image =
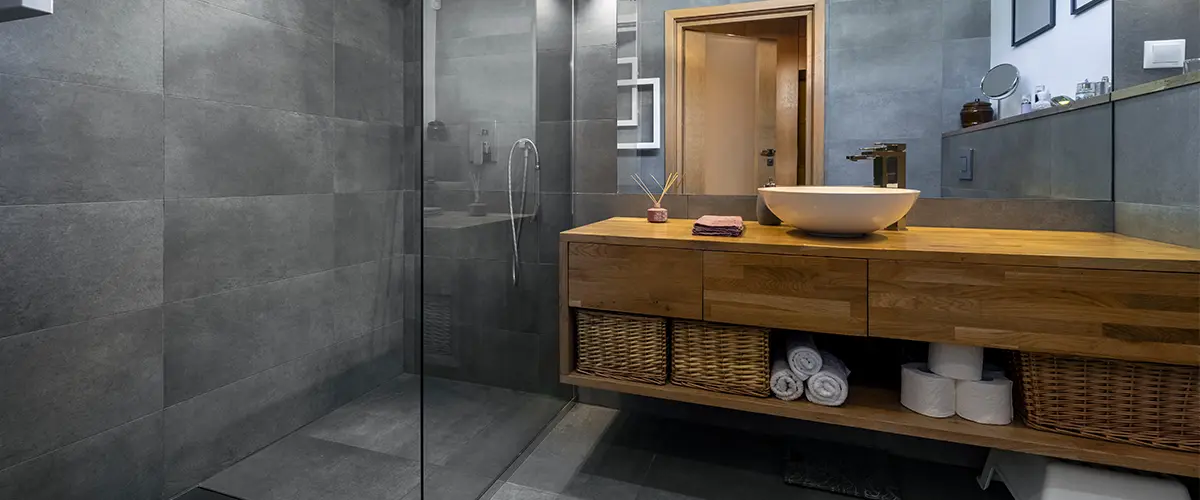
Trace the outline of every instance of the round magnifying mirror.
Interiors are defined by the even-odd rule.
[[[986,74],[981,82],[980,87],[983,94],[993,99],[1003,99],[1013,94],[1017,88],[1020,77],[1018,69],[1012,64],[1004,63],[991,68]]]

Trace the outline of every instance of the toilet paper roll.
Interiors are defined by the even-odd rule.
[[[963,418],[978,423],[996,425],[1007,425],[1011,423],[1013,417],[1012,396],[1013,384],[1008,378],[991,376],[978,381],[970,381],[962,380],[956,381],[955,400],[956,414]]]
[[[909,363],[901,366],[901,402],[903,406],[913,411],[930,417],[943,418],[953,416],[955,412],[955,380],[941,376],[931,372],[926,363]]]
[[[935,343],[930,343],[928,353],[928,364],[932,372],[947,377],[958,380],[981,380],[983,371],[983,357],[984,351],[982,347]]]

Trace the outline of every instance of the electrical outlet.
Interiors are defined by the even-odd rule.
[[[1144,42],[1144,54],[1143,65],[1144,69],[1177,68],[1184,67],[1186,39],[1175,39],[1173,40],[1153,40]]]

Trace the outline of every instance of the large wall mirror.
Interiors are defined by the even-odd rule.
[[[1149,118],[1132,110],[1131,99],[1159,92],[1184,104],[1188,96],[1173,97],[1172,88],[1200,89],[1200,1],[1164,0],[1150,3],[1115,0],[994,0],[935,2],[937,15],[905,3],[878,9],[868,0],[817,2],[809,11],[750,19],[725,18],[720,14],[757,6],[776,13],[798,2],[721,2],[700,16],[695,0],[609,0],[616,3],[617,192],[640,193],[635,174],[652,186],[674,171],[683,174],[676,195],[751,196],[769,177],[782,184],[871,185],[872,165],[852,160],[859,151],[878,142],[905,144],[908,187],[921,190],[921,197],[996,198],[1120,201],[1125,181],[1118,171],[1126,148],[1113,139],[1137,131],[1136,121]],[[1146,68],[1147,41],[1183,40],[1179,64]],[[1198,191],[1187,171],[1171,177],[1143,180]],[[1197,149],[1195,123],[1177,125],[1190,132],[1165,150]],[[588,71],[587,60],[577,59],[576,74]],[[1179,168],[1200,171],[1194,160]]]

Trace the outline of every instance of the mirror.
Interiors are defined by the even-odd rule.
[[[1008,97],[1014,93],[1018,85],[1020,78],[1019,70],[1013,64],[1003,63],[995,66],[989,70],[981,81],[980,87],[983,94],[993,99],[1003,99]]]
[[[1112,201],[1121,190],[1112,177],[1122,147],[1114,141],[1114,127],[1122,117],[1113,92],[1179,75],[1185,68],[1145,69],[1141,66],[1145,40],[1187,39],[1187,58],[1200,57],[1199,3],[1194,0],[1164,0],[1162,5],[1136,7],[1126,2],[1090,1],[1021,2],[1014,11],[1040,12],[1046,27],[1053,6],[1054,28],[1013,46],[1014,0],[945,3],[933,24],[896,25],[896,15],[917,15],[918,10],[902,7],[882,12],[852,8],[857,2],[826,2],[821,35],[806,37],[811,50],[823,43],[824,64],[817,68],[809,57],[797,78],[797,137],[812,139],[796,141],[796,168],[783,167],[785,141],[779,140],[780,118],[751,96],[769,96],[771,89],[753,75],[769,72],[768,39],[773,39],[778,54],[780,37],[762,37],[717,18],[724,12],[759,2],[724,2],[719,6],[694,8],[695,0],[615,0],[616,83],[616,141],[590,132],[609,118],[581,107],[579,140],[596,136],[617,152],[617,172],[604,171],[605,180],[615,179],[617,193],[641,193],[631,175],[637,173],[653,187],[684,161],[688,147],[672,147],[672,115],[722,119],[691,127],[703,137],[693,141],[705,171],[739,176],[735,181],[703,178],[701,184],[690,169],[676,195],[704,195],[705,207],[721,196],[752,197],[749,188],[770,173],[781,182],[785,171],[793,172],[795,184],[871,185],[872,164],[845,159],[877,141],[907,145],[907,186],[922,191],[922,197],[1017,198]],[[721,78],[739,64],[737,79],[744,89],[723,103],[687,105],[686,44],[682,29],[674,47],[670,21],[681,11],[709,10],[708,27],[689,30],[692,40],[704,40],[705,50],[718,55],[729,46],[708,50],[708,44],[743,45],[745,57],[704,69]],[[597,66],[591,54],[609,54],[611,41],[583,37],[578,45],[574,71],[582,82],[576,103],[589,103],[592,75],[603,76],[611,89],[614,70]],[[741,135],[739,158],[717,159],[726,148],[705,147],[729,139],[730,130],[763,132]],[[964,104],[969,112],[992,109],[991,121],[963,128]],[[673,80],[672,54],[680,54],[680,80]],[[772,173],[762,152],[771,149],[776,149]],[[683,124],[676,136],[686,145],[690,128]],[[579,146],[579,158],[594,158],[593,149]],[[822,98],[822,119],[813,118],[818,97]],[[748,121],[737,125],[730,116],[741,113]],[[814,21],[804,35],[819,28]],[[774,115],[774,122],[758,121]]]
[[[1012,0],[1012,20],[1011,24],[1012,46],[1016,47],[1033,39],[1055,27],[1055,0]]]

